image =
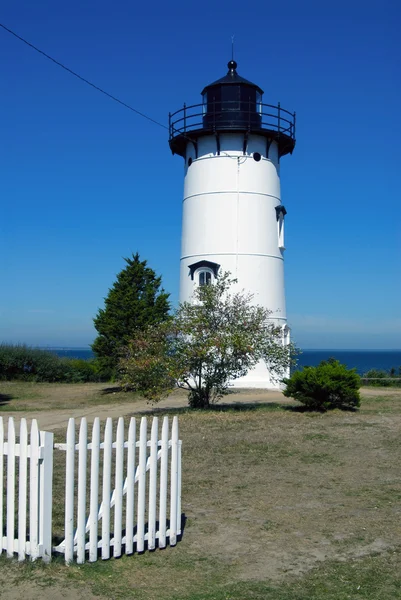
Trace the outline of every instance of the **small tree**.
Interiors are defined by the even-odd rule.
[[[102,371],[108,371],[110,376],[114,375],[119,361],[121,348],[134,336],[137,330],[142,330],[148,326],[157,324],[166,320],[169,316],[170,305],[168,300],[169,294],[165,292],[161,285],[161,277],[157,277],[154,270],[148,267],[146,260],[141,261],[137,252],[132,258],[124,258],[127,265],[117,276],[116,281],[105,299],[105,308],[99,310],[94,320],[94,325],[99,334],[92,345],[92,349],[96,356]]]
[[[269,321],[270,311],[259,306],[252,305],[252,295],[243,293],[230,293],[230,287],[233,282],[227,273],[219,277],[213,285],[200,286],[194,293],[193,301],[182,303],[169,323],[138,332],[126,347],[124,356],[119,363],[124,385],[131,386],[148,398],[156,401],[176,387],[188,390],[190,407],[204,408],[228,392],[229,382],[243,376],[263,358],[277,378],[281,379],[290,364],[290,347],[283,346],[282,330]]]
[[[360,379],[355,369],[349,369],[338,361],[332,358],[327,361],[322,361],[317,367],[306,367],[301,371],[297,371],[288,379],[284,380],[286,387],[283,395],[296,399],[312,410],[326,410],[338,408],[347,409],[351,409],[360,406],[360,396],[359,391],[360,383]]]

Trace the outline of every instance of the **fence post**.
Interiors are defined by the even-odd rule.
[[[159,511],[159,548],[165,548],[166,544],[166,525],[167,503],[167,487],[168,465],[168,441],[169,427],[168,418],[166,415],[163,420],[161,442],[160,475],[160,488]]]
[[[136,422],[135,418],[131,417],[129,426],[128,437],[127,462],[127,481],[126,504],[126,538],[125,551],[127,555],[133,553],[134,524],[135,504],[135,466],[136,444]]]
[[[178,466],[177,499],[177,534],[180,535],[181,533],[181,498],[182,478],[181,467],[182,469],[181,461],[181,457],[182,443],[180,439],[178,442]]]
[[[121,556],[122,542],[122,529],[123,495],[123,484],[124,446],[124,421],[122,417],[118,419],[116,438],[115,480],[115,494],[114,517],[114,537],[113,556],[117,557]]]
[[[98,551],[98,508],[99,473],[100,451],[100,422],[98,417],[96,417],[93,424],[92,435],[91,466],[90,493],[90,512],[89,535],[90,544],[89,553],[89,561],[93,562],[97,561]]]
[[[137,518],[137,552],[141,552],[144,551],[145,519],[145,505],[146,483],[146,472],[147,450],[147,421],[146,417],[142,417],[140,427],[139,451],[138,480],[138,495]]]
[[[171,456],[171,484],[170,507],[170,534],[169,538],[170,546],[176,545],[177,531],[177,511],[178,489],[178,419],[175,415],[173,419],[171,441],[172,441]]]
[[[67,430],[66,451],[66,480],[65,503],[65,561],[67,564],[72,562],[74,553],[74,477],[75,455],[75,419],[70,417]]]
[[[157,475],[158,436],[158,417],[153,417],[151,432],[150,455],[149,482],[149,493],[148,516],[148,549],[151,550],[155,549],[156,531],[156,497]]]
[[[0,555],[3,550],[3,488],[4,458],[4,434],[3,417],[0,417]]]
[[[27,423],[25,418],[22,418],[20,424],[20,453],[19,476],[19,487],[18,526],[18,561],[24,561],[26,554],[26,522],[27,500],[27,481],[28,441],[28,436]]]
[[[76,533],[77,549],[77,563],[82,565],[85,561],[86,520],[86,504],[87,452],[87,421],[84,416],[81,420],[79,432],[79,444],[78,467],[78,486],[77,509],[77,529]]]
[[[40,444],[43,449],[43,458],[39,467],[39,504],[40,508],[39,521],[39,544],[41,548],[42,559],[46,563],[50,562],[52,551],[52,493],[53,471],[53,433],[40,431]]]
[[[15,432],[14,421],[11,416],[8,421],[8,435],[7,440],[8,446],[7,469],[7,525],[6,529],[7,539],[7,557],[13,557],[14,549],[15,503]]]
[[[31,425],[30,440],[30,501],[29,505],[30,535],[30,555],[32,561],[36,560],[39,556],[38,522],[39,518],[39,434],[37,422],[34,418]]]
[[[111,477],[112,455],[112,420],[109,416],[106,421],[106,425],[104,434],[103,473],[103,479],[102,502],[103,509],[102,520],[102,559],[105,560],[110,558],[110,511],[111,489]]]

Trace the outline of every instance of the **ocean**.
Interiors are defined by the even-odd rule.
[[[305,366],[316,366],[323,360],[334,357],[349,368],[356,368],[358,373],[362,375],[371,369],[376,369],[388,371],[394,367],[397,371],[401,366],[401,350],[303,350],[298,357],[297,369],[301,369]],[[87,359],[93,358],[93,352],[88,348],[57,348],[50,347],[44,348],[62,357],[80,358]]]

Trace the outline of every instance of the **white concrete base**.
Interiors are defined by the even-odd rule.
[[[249,371],[246,376],[234,380],[230,382],[230,388],[239,389],[243,389],[250,388],[255,389],[259,388],[260,389],[283,390],[286,386],[278,379],[272,378],[268,369],[263,361],[259,362],[255,368]],[[287,373],[283,376],[289,377],[290,373]]]

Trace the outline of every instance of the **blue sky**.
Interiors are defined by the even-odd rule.
[[[282,200],[288,211],[286,219],[286,288],[288,315],[295,341],[303,348],[401,348],[401,298],[400,167],[401,111],[400,44],[401,5],[397,0],[332,2],[290,0],[278,3],[210,2],[135,3],[128,0],[69,2],[2,0],[1,22],[96,84],[166,125],[169,111],[200,101],[202,87],[225,74],[230,54],[231,37],[234,33],[239,73],[264,88],[264,101],[297,111],[297,145],[293,154],[282,161]],[[150,123],[87,86],[0,29],[1,80],[0,279],[0,340],[43,345],[84,346],[92,342],[96,333],[91,322],[127,256],[137,250],[162,277],[174,303],[178,297],[183,161],[169,152],[167,130]]]

